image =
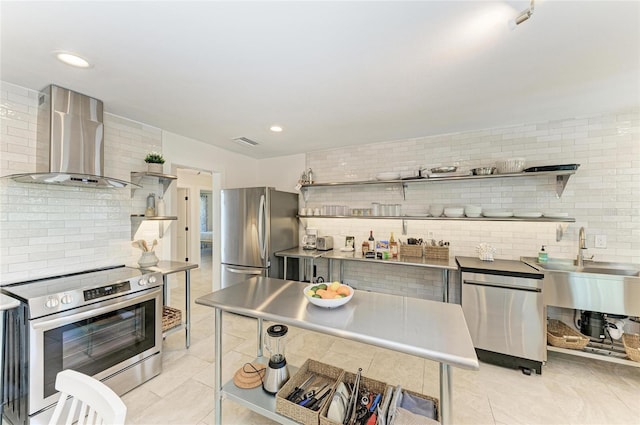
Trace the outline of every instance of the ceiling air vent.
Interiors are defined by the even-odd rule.
[[[252,140],[245,137],[238,137],[233,139],[231,139],[235,142],[246,146],[253,147],[259,144],[258,142]]]

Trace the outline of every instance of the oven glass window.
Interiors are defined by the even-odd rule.
[[[55,381],[57,373],[65,369],[72,369],[83,373],[92,376],[141,353],[155,346],[155,299],[90,318],[44,332],[44,394],[45,398],[55,393]]]

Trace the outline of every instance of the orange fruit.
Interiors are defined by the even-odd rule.
[[[321,294],[320,294],[323,299],[334,299],[337,295],[337,293],[332,291],[327,291],[329,290],[325,291]]]
[[[349,296],[351,292],[349,287],[345,285],[343,285],[339,287],[336,292],[341,295]]]

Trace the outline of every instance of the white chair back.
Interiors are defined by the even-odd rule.
[[[118,395],[102,382],[84,374],[71,370],[64,370],[57,374],[55,388],[61,393],[49,425],[59,425],[63,424],[70,425],[75,422],[79,425],[124,425],[127,408]],[[61,418],[66,406],[70,406],[65,418]]]

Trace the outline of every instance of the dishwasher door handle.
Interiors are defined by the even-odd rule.
[[[542,292],[542,288],[530,287],[500,283],[485,282],[481,281],[467,280],[463,280],[463,284],[464,284],[489,287],[502,288],[516,290],[532,292]]]

